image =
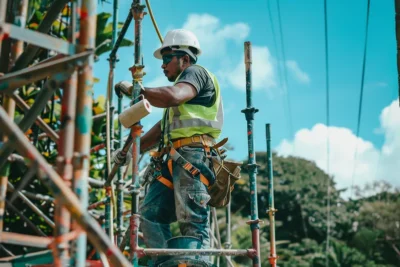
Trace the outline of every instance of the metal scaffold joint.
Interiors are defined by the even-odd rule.
[[[243,109],[241,112],[245,114],[246,120],[250,121],[253,120],[254,120],[254,114],[258,112],[259,110],[253,107],[250,107]]]

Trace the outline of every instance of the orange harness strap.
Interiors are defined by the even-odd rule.
[[[173,184],[171,181],[161,175],[156,178],[156,179],[172,190],[174,189]],[[189,171],[192,175],[196,175],[199,173],[197,169],[191,163],[187,162],[184,166],[182,166],[185,170]],[[200,172],[200,180],[205,186],[209,187],[209,182],[207,178],[203,175]],[[171,172],[170,173],[172,177],[172,159],[169,159],[167,163],[169,172]],[[194,172],[193,170],[194,168]]]

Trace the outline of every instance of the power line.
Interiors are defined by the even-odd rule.
[[[268,2],[268,7],[267,5],[268,10],[270,23],[271,27],[272,37],[274,44],[274,50],[275,48],[278,64],[278,74],[279,78],[280,86],[283,86],[282,76],[281,73],[281,69],[279,63],[279,52],[277,42],[275,36],[274,24],[273,22],[271,9],[270,5],[270,1],[266,1]]]
[[[289,93],[288,88],[287,70],[286,67],[286,58],[285,54],[284,41],[283,42],[284,37],[282,29],[281,17],[280,10],[279,0],[277,0],[278,20],[279,29],[281,38],[280,37],[281,42],[281,46],[283,62],[283,68],[285,85],[284,88],[285,88],[284,92],[286,97],[287,102],[288,110],[289,129],[291,136],[294,136],[292,119],[291,106]]]
[[[330,232],[330,228],[331,214],[330,210],[331,206],[330,200],[331,202],[330,178],[330,138],[329,134],[330,120],[330,107],[329,102],[330,104],[329,97],[330,97],[329,90],[329,70],[328,35],[327,9],[327,0],[324,0],[324,17],[325,43],[325,47],[326,81],[326,112],[327,134],[327,151],[326,149],[327,157],[327,172],[328,176],[327,181],[327,222],[326,245],[326,266],[329,266],[329,262]]]
[[[273,42],[274,44],[274,48],[276,52],[277,64],[277,69],[279,80],[279,84],[280,88],[283,88],[283,84],[280,61],[279,56],[279,52],[276,38],[274,37],[276,36],[274,23],[273,21],[270,3],[272,1],[266,1],[268,2],[268,6],[267,6],[269,17],[272,35]],[[291,128],[290,121],[286,118],[288,117],[287,112],[288,114],[287,108],[285,104],[285,100],[283,99],[282,98],[283,103],[282,104],[284,120],[286,123],[287,129],[290,130]],[[287,97],[286,93],[284,91],[284,96]]]
[[[350,198],[352,197],[353,191],[354,181],[355,171],[357,163],[358,145],[358,141],[360,128],[361,120],[362,108],[362,104],[364,87],[365,71],[366,61],[368,38],[369,15],[370,13],[370,0],[368,0],[367,7],[366,26],[365,37],[364,50],[362,68],[361,81],[361,85],[359,101],[358,116],[357,122],[356,141],[356,145],[354,157],[354,163],[353,167],[352,180]]]

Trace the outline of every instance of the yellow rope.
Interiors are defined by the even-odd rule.
[[[157,34],[159,38],[161,43],[163,43],[163,38],[160,32],[154,17],[153,14],[151,6],[149,0],[146,0],[146,2],[150,16],[152,21]]]

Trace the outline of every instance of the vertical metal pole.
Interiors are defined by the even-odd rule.
[[[272,153],[271,146],[271,137],[270,124],[266,124],[266,131],[267,153],[267,168],[268,172],[269,190],[269,207],[268,211],[270,224],[270,250],[269,261],[271,266],[276,267],[277,259],[275,239],[275,214],[277,210],[274,207],[274,198],[273,175]]]
[[[105,207],[105,230],[108,235],[114,244],[114,234],[113,229],[114,231],[113,222],[113,211],[112,196],[113,192],[112,187],[113,186],[111,183],[110,185],[105,187],[106,198]]]
[[[64,92],[62,100],[61,117],[61,126],[59,134],[60,135],[58,145],[59,155],[57,159],[57,168],[58,172],[68,187],[71,187],[73,175],[73,165],[72,163],[74,148],[71,144],[75,143],[74,142],[75,121],[76,111],[77,83],[77,72],[75,71],[65,83]],[[56,199],[54,218],[56,225],[54,233],[56,243],[54,251],[54,266],[66,266],[69,264],[70,258],[69,250],[70,246],[69,242],[60,237],[66,234],[70,231],[70,226],[71,216],[67,209]],[[71,15],[69,33],[69,41],[74,44],[76,43],[76,31],[77,9],[76,2],[72,1],[71,4]]]
[[[226,239],[224,244],[224,248],[227,249],[231,249],[231,203],[230,201],[226,207],[225,213],[226,227]],[[226,257],[229,261],[231,258],[231,256],[226,256]]]
[[[131,260],[134,266],[138,266],[138,259],[137,255],[138,239],[139,213],[139,196],[140,192],[139,175],[138,164],[140,148],[140,139],[142,128],[140,121],[131,127],[131,135],[133,139],[132,156],[132,183],[131,188],[132,195],[130,225],[130,229],[131,233],[130,242]],[[144,66],[142,60],[141,48],[142,26],[142,20],[145,14],[144,11],[145,5],[141,5],[141,0],[134,0],[131,11],[135,22],[134,32],[135,36],[135,42],[134,65],[131,69],[133,80],[133,90],[132,94],[135,104],[139,101],[138,97],[140,93],[140,83],[142,82],[144,74],[143,70]]]
[[[247,164],[249,176],[250,183],[251,203],[251,220],[247,223],[250,225],[252,233],[252,244],[253,248],[256,252],[253,258],[253,267],[257,267],[261,265],[260,256],[259,225],[257,197],[257,172],[256,157],[254,149],[253,130],[253,126],[254,114],[259,111],[252,106],[252,79],[251,66],[252,62],[251,47],[251,42],[244,42],[245,61],[246,81],[246,99],[247,107],[241,111],[245,114],[247,122],[248,150],[248,164]]]
[[[123,191],[124,181],[122,175],[121,168],[118,168],[116,185],[117,189],[117,227],[116,231],[117,237],[117,245],[121,244],[123,237],[123,200],[124,196]],[[113,11],[113,27],[112,38],[113,46],[116,42],[118,37],[117,35],[118,29],[118,10],[119,2],[118,0],[114,0]],[[122,147],[122,128],[121,124],[118,119],[118,138],[117,147],[118,149]],[[118,114],[122,113],[122,98],[118,98]],[[113,58],[114,64],[113,68],[115,68],[115,62],[117,62],[116,56]]]
[[[400,43],[400,0],[395,0],[395,17],[396,33],[397,51],[397,60],[398,78],[398,86],[399,102],[399,106],[400,104],[400,45],[399,47]]]
[[[217,209],[213,207],[212,209],[211,207],[213,222],[215,225],[215,230],[217,242],[217,248],[220,249],[221,249],[221,239],[220,232],[219,228],[217,215],[216,210]],[[220,266],[220,256],[217,256],[215,266],[218,267]]]
[[[88,205],[88,177],[90,161],[91,127],[92,129],[92,100],[93,72],[92,68],[94,63],[92,55],[78,74],[78,88],[76,108],[76,123],[74,149],[75,149],[74,166],[74,186],[75,192],[80,200],[82,209],[86,210]],[[96,12],[97,8],[96,4],[97,0],[82,0],[80,19],[80,33],[79,37],[80,49],[82,51],[95,48],[96,23]],[[80,234],[75,241],[75,254],[72,263],[73,266],[85,266],[86,252],[86,234]]]
[[[123,191],[125,183],[123,177],[121,168],[119,168],[117,174],[117,179],[116,183],[117,189],[117,242],[118,246],[122,242],[124,233],[123,222],[123,215],[124,195]],[[121,148],[123,140],[122,135],[122,127],[120,122],[118,119],[118,135],[119,137],[118,148]],[[118,98],[118,113],[119,115],[122,111],[122,98]]]
[[[113,134],[113,107],[112,103],[113,95],[114,71],[115,66],[116,58],[115,56],[111,57],[110,55],[109,62],[109,70],[107,91],[106,102],[106,175],[111,171],[111,153],[113,148],[112,144]],[[106,231],[113,242],[114,242],[114,228],[113,224],[114,196],[113,184],[111,182],[106,188],[106,192],[107,200],[105,208],[105,223]],[[113,24],[112,35],[112,45],[116,44],[115,43],[115,26],[114,22],[116,18],[115,9],[115,0],[114,2]]]
[[[9,173],[10,163],[7,162],[4,167],[0,171],[0,233],[3,229],[3,218],[5,210],[5,202],[7,187]],[[24,28],[26,24],[27,11],[28,5],[28,0],[20,0],[16,6],[13,24],[22,28]],[[13,120],[15,112],[15,102],[10,96],[3,95],[3,105],[9,117]],[[14,62],[16,58],[18,58],[22,52],[23,48],[23,41],[15,41],[12,47],[11,54],[11,60]],[[0,4],[0,23],[5,21],[7,8],[7,1],[3,0]],[[5,142],[9,139],[5,135],[1,141]]]
[[[117,53],[111,53],[109,59],[109,65],[110,69],[109,72],[107,93],[106,108],[107,115],[106,124],[106,138],[107,146],[106,144],[107,154],[107,173],[111,172],[111,151],[114,147],[114,143],[113,141],[114,137],[113,118],[114,113],[113,100],[114,73],[115,65],[118,60],[116,54]],[[106,204],[106,230],[113,241],[114,241],[114,225],[113,221],[114,215],[115,202],[113,201],[115,197],[113,187],[112,183],[106,187],[106,192],[108,200]],[[116,42],[117,38],[117,34],[118,12],[118,0],[114,0],[113,8],[113,12],[112,45],[114,46]],[[117,227],[117,235],[120,236],[121,235],[120,230],[118,225]],[[123,208],[117,207],[117,213]],[[117,244],[119,244],[121,238],[118,237]],[[120,168],[118,168],[118,173],[120,173]],[[118,144],[119,147],[122,144]],[[118,184],[119,181],[115,182]],[[117,205],[120,203],[118,201]]]

